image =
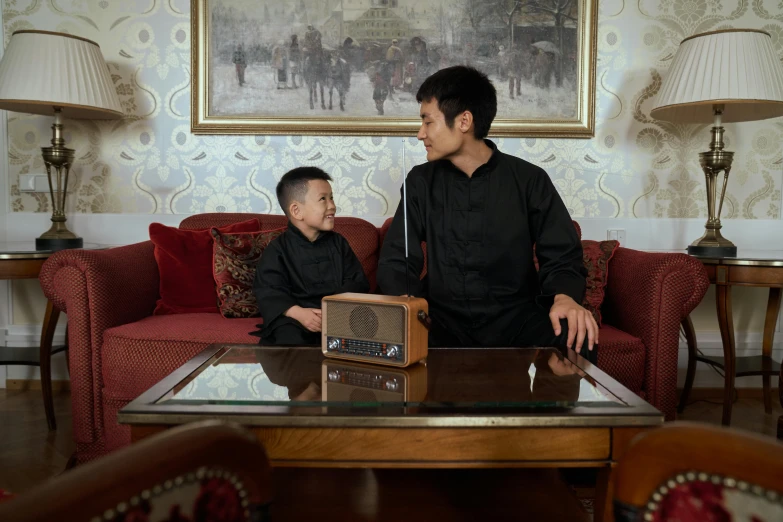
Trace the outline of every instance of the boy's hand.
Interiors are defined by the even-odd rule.
[[[297,306],[293,306],[287,311],[285,315],[294,319],[301,323],[306,329],[312,332],[321,332],[321,309],[304,308]]]

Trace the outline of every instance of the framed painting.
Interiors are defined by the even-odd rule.
[[[490,133],[495,136],[592,137],[594,129],[597,0],[194,0],[192,4],[192,132],[203,134],[415,135],[419,126],[417,89],[428,76],[440,69],[459,64],[471,65],[488,75],[498,91],[498,112]]]

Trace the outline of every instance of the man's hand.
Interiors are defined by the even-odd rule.
[[[555,335],[560,335],[561,331],[560,320],[565,318],[568,322],[568,329],[567,348],[573,348],[578,353],[581,349],[586,336],[588,339],[588,349],[592,350],[594,345],[598,343],[598,327],[591,313],[577,303],[569,296],[563,294],[559,294],[555,296],[553,305],[550,310],[549,316],[554,330]],[[574,339],[576,339],[576,343],[574,347]]]
[[[294,319],[299,322],[308,330],[312,332],[321,332],[321,309],[308,308],[304,308],[297,306],[292,306],[285,314],[286,316]]]

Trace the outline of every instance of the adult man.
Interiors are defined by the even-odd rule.
[[[492,142],[485,139],[497,109],[496,90],[484,74],[465,65],[441,69],[426,80],[416,94],[421,106],[422,125],[417,137],[426,146],[428,163],[414,167],[407,177],[408,252],[408,279],[405,264],[405,233],[402,201],[383,244],[376,281],[385,294],[401,295],[407,292],[428,298],[432,322],[430,346],[569,346],[595,361],[598,328],[591,314],[581,306],[586,283],[581,244],[566,208],[546,172],[527,162],[500,152]],[[422,241],[427,245],[428,276],[419,281],[423,265]],[[537,273],[534,266],[534,246],[540,269]]]

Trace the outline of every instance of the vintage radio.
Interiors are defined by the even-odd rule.
[[[391,403],[420,402],[427,397],[427,369],[425,363],[416,364],[407,368],[389,368],[346,361],[324,360],[322,364],[322,401],[362,403],[385,402]]]
[[[428,344],[428,306],[425,299],[413,297],[401,297],[351,293],[345,293],[322,298],[322,352],[328,357],[403,367],[419,362],[427,356]]]

